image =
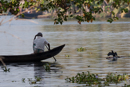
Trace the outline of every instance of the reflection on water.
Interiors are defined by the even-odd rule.
[[[120,74],[126,73],[130,73],[130,63],[129,65],[130,59],[130,25],[130,21],[122,22],[123,21],[117,22],[115,22],[111,24],[106,22],[102,22],[97,21],[92,23],[82,23],[82,26],[77,23],[72,21],[66,22],[62,25],[53,25],[53,21],[46,20],[42,19],[37,20],[33,19],[34,22],[18,20],[14,21],[9,24],[8,23],[1,26],[0,27],[0,39],[1,43],[0,44],[0,48],[1,50],[0,55],[6,55],[25,54],[32,53],[32,43],[34,36],[38,31],[42,32],[44,37],[50,42],[51,46],[51,48],[64,44],[66,44],[65,48],[63,49],[61,53],[56,56],[57,62],[55,65],[53,58],[51,59],[45,60],[50,63],[51,63],[51,72],[46,72],[43,67],[43,64],[33,64],[35,63],[19,65],[20,64],[10,64],[6,66],[11,69],[9,73],[4,73],[1,69],[0,72],[1,79],[0,81],[0,85],[5,86],[19,86],[24,87],[22,86],[31,87],[37,86],[54,87],[72,87],[76,86],[79,87],[83,85],[79,84],[66,83],[64,79],[68,76],[73,76],[77,74],[79,72],[85,72],[89,71],[92,73],[97,73],[101,76],[105,76],[108,72],[116,72]],[[126,56],[128,57],[117,59],[119,60],[114,62],[107,60],[106,59],[107,53],[111,51],[112,50],[113,50],[117,52],[119,56]],[[35,78],[35,76],[38,76],[43,78],[42,82],[38,84],[30,85],[27,81],[26,83],[22,83],[22,78]],[[87,50],[82,52],[78,52],[76,49],[81,47],[85,47]],[[69,57],[65,57],[65,55],[69,55]],[[12,81],[16,81],[17,82],[12,82]]]

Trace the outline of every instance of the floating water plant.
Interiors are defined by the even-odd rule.
[[[36,84],[36,81],[34,80],[31,79],[33,78],[28,78],[29,83],[32,84]]]
[[[46,71],[50,71],[50,64],[46,63],[44,66],[44,67]]]
[[[116,84],[122,81],[129,79],[129,75],[125,73],[122,75],[119,74],[118,76],[117,73],[109,73],[106,77],[105,81],[106,80],[108,82],[112,83],[116,83]]]
[[[90,65],[87,66],[90,67]]]
[[[88,50],[86,48],[80,47],[81,48],[77,48],[78,53],[79,52],[82,52]]]
[[[124,84],[125,85],[121,87],[130,87],[130,85]]]
[[[28,78],[29,83],[31,80],[32,82],[32,78]]]
[[[42,80],[41,77],[39,77],[35,76],[35,80],[37,81],[41,81]]]
[[[41,81],[42,80],[41,77],[35,76],[35,79],[33,81],[32,78],[28,78],[28,82],[31,84],[36,84],[36,83]],[[25,83],[25,78],[22,78],[22,82]]]
[[[1,67],[4,72],[10,72],[10,68],[5,67],[7,66],[3,66]]]
[[[30,84],[36,84],[36,81],[31,81]]]
[[[111,83],[115,83],[116,84],[122,81],[124,81],[130,78],[129,77],[127,74],[119,75],[115,74],[117,73],[111,73],[107,74],[106,78],[103,79],[98,77],[98,74],[91,74],[89,71],[87,74],[83,72],[81,73],[77,73],[77,75],[69,78],[68,76],[65,80],[68,82],[82,84],[86,84],[86,86],[98,85],[98,87],[107,86],[111,85],[109,84]]]
[[[22,78],[22,82],[25,83],[25,78]]]
[[[70,57],[70,55],[65,54],[65,57]]]
[[[42,77],[39,77],[35,76],[35,80],[29,79],[29,83],[31,84],[35,84],[43,79],[40,78]]]
[[[11,82],[15,82],[17,81],[13,81]]]
[[[77,75],[70,78],[66,77],[68,78],[64,79],[68,82],[77,83],[82,84],[86,84],[86,83],[90,85],[91,84],[95,82],[95,83],[99,81],[101,81],[101,79],[100,78],[96,78],[98,77],[94,74],[90,74],[88,71],[88,74],[86,74],[83,72],[81,73],[77,73]]]

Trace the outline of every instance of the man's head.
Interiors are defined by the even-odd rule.
[[[41,32],[40,32],[35,36],[41,36],[42,37],[43,36]]]

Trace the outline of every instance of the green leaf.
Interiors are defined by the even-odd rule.
[[[1,3],[4,3],[4,0],[1,0]]]
[[[126,9],[128,8],[124,9],[125,13],[128,13],[128,9]]]
[[[33,3],[34,6],[36,3]]]
[[[119,20],[119,18],[117,17],[113,17],[117,20]]]
[[[64,20],[67,21],[67,17],[65,15]]]
[[[62,22],[59,23],[62,25]]]
[[[100,1],[98,1],[97,3],[99,6],[100,2]]]
[[[116,14],[112,11],[110,12],[114,15]]]
[[[19,12],[20,11],[18,7],[17,9],[15,10]]]
[[[32,5],[31,1],[30,3],[29,1],[29,5]]]
[[[44,0],[42,0],[41,4],[44,4]]]
[[[70,17],[73,17],[73,15],[70,15]]]
[[[22,14],[21,15],[24,19],[24,14]]]
[[[93,17],[93,20],[95,20],[95,17]]]
[[[112,20],[114,19],[110,18],[106,21],[112,23],[114,21]]]
[[[62,16],[60,15],[62,14],[58,14],[58,17]]]
[[[34,9],[37,10],[37,8]]]
[[[59,22],[56,22],[56,24],[59,24]]]

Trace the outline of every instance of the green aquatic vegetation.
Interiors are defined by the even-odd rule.
[[[106,76],[106,80],[107,82],[116,83],[116,84],[122,81],[129,79],[129,75],[125,73],[122,75],[119,74],[118,76],[117,73],[110,73]]]
[[[32,84],[36,84],[36,80],[32,80],[32,78],[28,78],[29,83]]]
[[[31,81],[30,84],[36,84],[36,81]]]
[[[130,87],[130,85],[124,84],[125,85],[121,87]]]
[[[43,65],[44,69],[49,72],[50,70],[50,64],[46,63],[47,64]]]
[[[10,72],[10,68],[5,67],[7,66],[3,66],[1,67],[4,72]]]
[[[13,81],[11,82],[15,82],[17,81]]]
[[[22,78],[22,82],[25,83],[25,78]]]
[[[88,50],[86,48],[80,47],[81,48],[77,48],[78,53],[79,52],[82,52]]]
[[[32,82],[32,78],[28,78],[29,83],[31,80]]]
[[[109,83],[110,82],[104,81],[104,86],[110,86]]]
[[[35,80],[37,81],[41,81],[42,80],[41,77],[39,77],[35,76]]]
[[[29,78],[28,77],[28,82],[31,84],[37,84],[37,82],[40,82],[42,80],[41,77],[35,76],[35,79]],[[25,83],[26,79],[24,78],[22,78],[22,82]]]
[[[90,65],[87,66],[90,67]]]
[[[116,84],[122,81],[124,81],[128,79],[129,79],[129,75],[125,74],[121,75],[117,75],[117,73],[108,73],[106,76],[106,78],[102,78],[104,79],[98,77],[98,74],[93,74],[89,72],[87,73],[83,72],[81,73],[77,73],[77,75],[69,78],[68,76],[65,80],[68,82],[82,84],[86,84],[86,86],[98,85],[98,87],[102,87],[102,85],[107,86],[109,86],[110,83],[115,83]]]
[[[36,75],[34,80],[33,81],[31,77],[29,80],[30,85],[31,84],[35,84],[43,79],[40,78],[42,77],[38,77]]]
[[[70,55],[65,54],[65,57],[70,57]]]
[[[98,75],[92,74],[89,73],[89,71],[86,75],[83,71],[82,73],[77,73],[77,75],[70,78],[67,77],[65,80],[68,82],[76,83],[81,84],[85,84],[91,86],[93,84],[98,84],[100,80],[101,82],[101,79],[96,76]]]

